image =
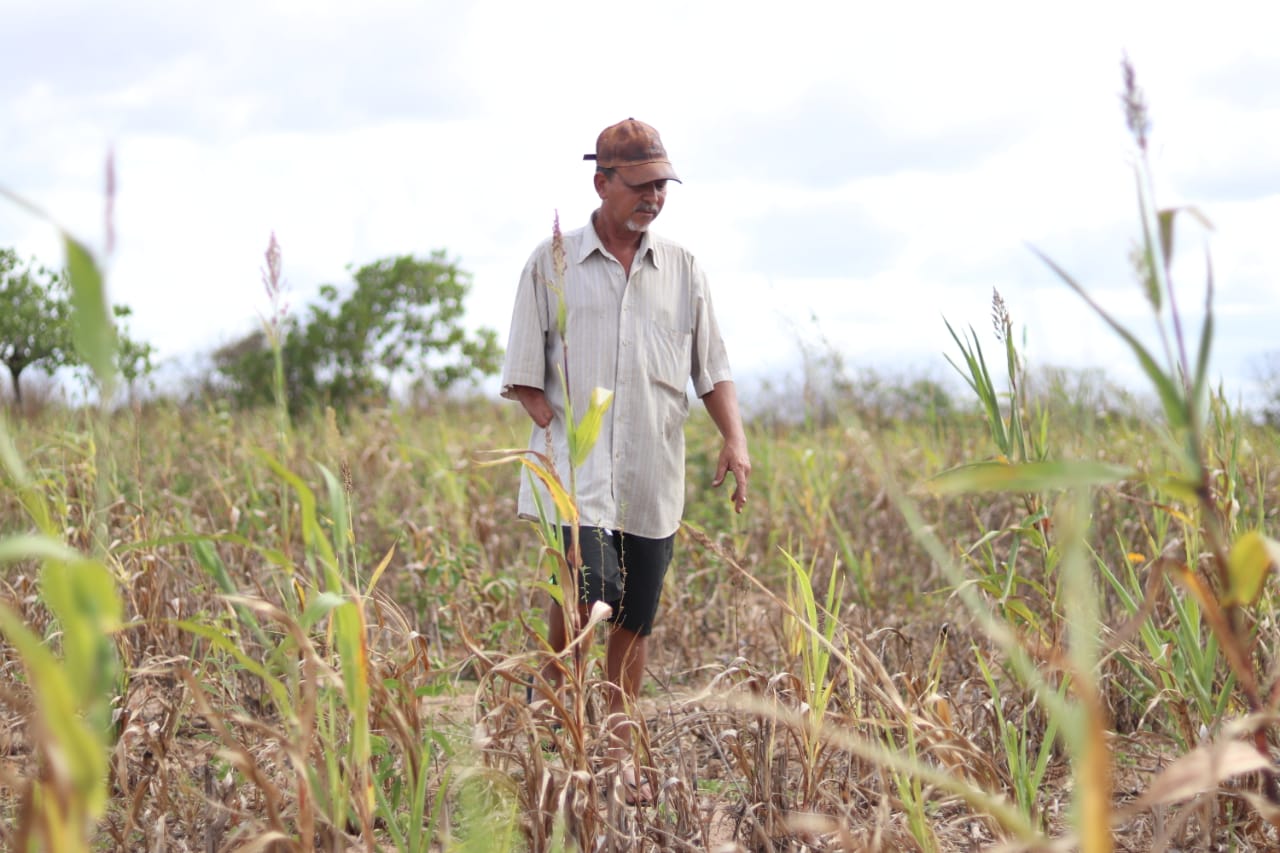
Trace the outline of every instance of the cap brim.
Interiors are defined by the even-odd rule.
[[[630,165],[620,165],[614,168],[616,172],[628,186],[636,186],[660,180],[669,180],[681,182],[671,164],[666,161],[657,161],[649,163]]]

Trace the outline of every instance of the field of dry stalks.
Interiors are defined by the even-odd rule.
[[[79,748],[55,713],[35,650],[0,644],[0,837],[7,849],[33,849],[57,837],[49,812],[85,820],[92,850],[1094,850],[1104,835],[1116,850],[1267,850],[1280,845],[1256,746],[1274,750],[1276,615],[1272,583],[1231,616],[1266,705],[1254,709],[1217,627],[1200,509],[1167,500],[1141,476],[1097,488],[958,493],[930,489],[930,478],[959,464],[992,458],[991,431],[979,413],[900,415],[846,402],[800,423],[751,421],[752,503],[741,517],[708,485],[718,448],[713,427],[701,413],[690,424],[687,513],[653,641],[647,689],[637,710],[636,758],[658,791],[655,804],[634,807],[603,765],[600,643],[588,651],[559,692],[540,682],[547,557],[537,527],[513,517],[519,466],[476,464],[479,452],[524,445],[527,426],[513,405],[479,401],[420,412],[380,410],[280,427],[271,416],[159,407],[117,414],[95,428],[79,415],[52,413],[8,425],[21,469],[0,492],[0,540],[47,528],[104,564],[123,605],[87,668],[62,624],[41,561],[4,549],[0,596],[72,678],[101,677],[104,797],[74,772]],[[1217,404],[1209,425],[1215,491],[1232,529],[1274,530],[1280,441]],[[1050,417],[1058,455],[1158,471],[1170,452],[1161,428],[1140,417],[1076,408],[1059,399]],[[1072,652],[1081,588],[1092,590],[1093,672],[1082,672]]]

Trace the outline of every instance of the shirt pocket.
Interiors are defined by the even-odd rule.
[[[691,331],[673,329],[657,324],[652,324],[647,335],[650,372],[654,383],[684,395],[691,371],[690,351],[691,341]]]

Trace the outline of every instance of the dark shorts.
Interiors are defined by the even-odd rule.
[[[583,526],[579,528],[583,570],[580,585],[581,600],[586,604],[603,601],[611,605],[615,611],[609,621],[643,636],[651,634],[665,575],[673,555],[675,534],[662,539],[651,539],[604,529]],[[566,552],[572,541],[570,528],[563,527]]]

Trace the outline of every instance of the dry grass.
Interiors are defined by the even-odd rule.
[[[124,599],[126,625],[114,637],[125,674],[111,705],[109,805],[92,830],[96,848],[141,850],[414,849],[407,833],[418,822],[417,849],[555,849],[894,850],[1051,849],[1076,837],[1071,812],[1077,793],[1069,749],[1051,733],[1052,713],[970,614],[891,496],[895,483],[917,484],[944,467],[982,455],[983,425],[969,417],[897,424],[868,435],[845,416],[824,425],[753,427],[753,507],[740,519],[704,488],[716,448],[713,429],[699,417],[690,436],[690,505],[653,644],[649,690],[641,703],[637,758],[656,782],[656,807],[628,807],[603,766],[601,663],[593,650],[566,695],[539,688],[527,706],[523,686],[541,666],[540,543],[532,527],[514,521],[515,469],[471,465],[476,450],[519,445],[525,427],[512,407],[473,403],[422,413],[366,411],[341,429],[331,422],[297,425],[286,467],[324,494],[317,464],[349,472],[350,576],[361,591],[386,554],[392,556],[373,593],[365,597],[372,779],[381,800],[365,826],[351,802],[339,807],[327,793],[359,778],[348,764],[352,721],[329,623],[303,618],[318,592],[301,532],[301,506],[257,450],[273,443],[272,415],[238,416],[164,408],[115,415],[109,427],[111,469],[96,473],[86,430],[65,416],[14,425],[16,442],[68,540],[89,551],[101,546]],[[1186,593],[1165,584],[1144,615],[1151,642],[1125,627],[1137,608],[1123,594],[1132,566],[1139,600],[1150,559],[1180,531],[1138,485],[1098,490],[1088,537],[1099,573],[1114,572],[1120,585],[1098,584],[1106,650],[1098,683],[1109,720],[1116,849],[1263,849],[1279,842],[1251,801],[1256,785],[1243,775],[1158,804],[1127,808],[1169,764],[1246,712],[1220,660],[1197,670],[1177,632],[1209,646],[1206,628],[1185,626]],[[1067,635],[1056,570],[1032,552],[1013,556],[1018,586],[1009,595],[991,569],[1011,560],[1006,533],[1026,512],[1012,497],[940,497],[918,491],[917,506],[990,608],[1024,639],[1054,685],[1065,675],[1053,651]],[[15,846],[47,759],[15,651],[4,645],[0,775],[5,843]],[[801,651],[807,636],[783,551],[812,569],[819,603],[833,570],[845,577],[831,617],[824,684],[811,683]],[[1236,421],[1245,443],[1233,484],[1242,516],[1275,523],[1262,498],[1276,492],[1275,437]],[[2,595],[56,649],[59,632],[36,591],[34,562],[6,567]],[[1097,444],[1119,461],[1158,457],[1160,439],[1138,422],[1098,426]],[[1016,804],[1029,775],[1003,737],[1019,732],[1023,754],[1046,761],[1028,810]],[[1270,590],[1255,616],[1259,662],[1277,645]],[[30,524],[13,491],[0,493],[2,529],[19,533]],[[94,474],[108,479],[111,502],[94,508]],[[989,559],[971,546],[991,530]]]

